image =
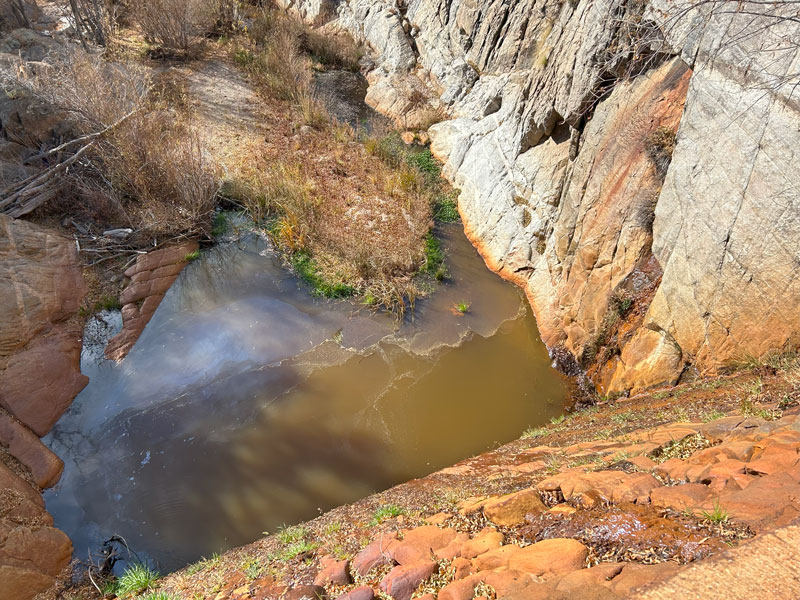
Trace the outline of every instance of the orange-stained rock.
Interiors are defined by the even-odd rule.
[[[504,568],[523,572],[536,576],[550,576],[562,574],[584,567],[585,560],[588,555],[588,548],[576,540],[564,538],[555,538],[541,541],[524,548],[510,544],[494,550],[489,551],[477,557],[472,561],[475,567],[479,572]]]
[[[390,556],[400,565],[407,565],[432,560],[436,551],[443,549],[458,539],[462,542],[468,540],[468,535],[449,528],[441,528],[433,525],[430,525],[404,531],[403,539],[394,544],[388,551]]]
[[[651,501],[654,506],[658,508],[669,508],[676,511],[702,507],[711,495],[711,491],[707,486],[696,483],[691,483],[674,486],[667,486],[654,489],[650,495]]]
[[[533,576],[527,572],[511,569],[501,571],[489,572],[482,578],[485,583],[493,588],[497,593],[497,597],[500,598],[513,594],[517,594],[535,588],[541,587],[538,577]]]
[[[74,241],[66,238],[53,231],[22,220],[14,220],[0,214],[0,370],[4,369],[4,361],[16,352],[23,349],[31,340],[50,329],[53,325],[67,320],[77,313],[86,291],[81,266]]]
[[[466,558],[462,557],[457,557],[450,563],[454,573],[454,580],[462,579],[474,573],[472,562]]]
[[[187,263],[186,256],[198,249],[197,241],[188,241],[174,246],[159,249],[138,257],[136,263],[125,272],[126,277],[130,277],[131,281],[120,296],[120,301],[122,305],[123,329],[119,334],[110,340],[105,350],[106,358],[118,361],[122,360],[131,349],[153,315],[164,296]]]
[[[391,549],[397,542],[397,537],[395,533],[389,533],[378,537],[363,549],[353,558],[352,567],[359,575],[364,576],[371,570],[379,565],[390,564],[394,563],[391,553]]]
[[[539,513],[547,510],[536,488],[531,488],[514,493],[490,499],[483,506],[483,511],[486,517],[494,523],[503,526],[514,526],[525,522],[525,516],[530,513]]]
[[[459,502],[458,506],[459,514],[466,515],[472,514],[480,510],[488,499],[487,497],[482,496],[480,497],[471,497]]]
[[[426,523],[433,525],[440,525],[450,519],[453,515],[449,513],[440,512],[429,517],[425,519]]]
[[[374,592],[372,588],[368,586],[362,586],[352,590],[349,592],[338,597],[336,600],[373,600],[374,596]]]
[[[646,473],[640,473],[636,474],[631,474],[613,489],[611,500],[615,503],[631,502],[640,503],[648,503],[650,494],[652,490],[663,485],[657,479],[650,474]]]
[[[59,481],[63,468],[63,462],[48,448],[44,445],[36,435],[5,412],[0,409],[0,444],[6,446],[7,451],[22,464],[29,469],[35,483],[42,488],[49,488]]]
[[[34,339],[27,347],[10,358],[5,369],[0,375],[0,404],[39,436],[45,435],[68,407],[74,398],[88,384],[88,378],[80,373],[81,330],[74,326],[58,325],[50,328],[49,332]]]
[[[686,474],[691,464],[676,458],[669,459],[654,468],[654,473],[661,477],[665,477],[674,482],[681,482],[686,481]]]
[[[656,467],[656,463],[650,458],[644,455],[637,455],[626,460],[636,467],[636,468],[642,471],[649,471]]]
[[[800,460],[797,450],[797,444],[785,444],[774,442],[765,447],[758,458],[747,463],[746,468],[746,472],[760,475],[766,475],[780,472],[788,470]]]
[[[316,585],[300,585],[285,592],[281,598],[281,600],[327,600],[328,597],[323,587]]]
[[[588,548],[576,540],[563,538],[546,539],[521,549],[511,555],[508,561],[509,569],[521,571],[538,576],[546,576],[559,575],[583,568],[588,554]]]
[[[350,562],[347,560],[338,561],[330,557],[325,557],[321,562],[321,569],[314,580],[314,585],[324,586],[332,584],[335,585],[348,585],[351,581],[348,569]]]
[[[606,584],[620,573],[625,565],[624,563],[602,563],[587,569],[583,569],[571,572],[557,578],[552,584],[556,590],[561,591],[579,590],[586,586],[594,584]]]
[[[43,497],[30,485],[7,467],[4,462],[0,460],[0,490],[3,494],[3,503],[0,514],[0,518],[6,518],[21,523],[52,524],[52,517],[45,511]]]
[[[396,600],[410,600],[414,592],[422,582],[436,572],[438,565],[432,561],[427,561],[414,564],[397,566],[384,577],[379,586],[382,591],[391,596]]]
[[[631,474],[620,471],[607,470],[591,472],[574,470],[561,473],[542,481],[538,484],[539,489],[551,491],[560,490],[566,500],[580,497],[582,505],[595,505],[598,501],[613,502],[646,502],[651,490],[661,485],[652,475],[643,473],[635,473]]]
[[[800,483],[787,473],[781,472],[756,478],[742,490],[729,492],[725,491],[719,495],[718,502],[721,507],[728,511],[731,518],[749,525],[758,531],[785,525],[800,516]]]
[[[39,593],[47,590],[53,585],[54,579],[51,577],[35,569],[29,568],[0,565],[0,600],[29,600]]]
[[[464,543],[461,548],[460,556],[467,559],[472,559],[488,551],[502,546],[504,539],[504,535],[493,528],[485,528],[472,539]]]

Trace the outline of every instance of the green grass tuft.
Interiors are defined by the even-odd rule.
[[[142,563],[130,565],[118,579],[115,592],[117,596],[123,596],[127,594],[139,594],[148,590],[152,587],[159,578],[159,573]]]
[[[453,222],[458,222],[460,218],[457,199],[455,195],[439,194],[434,201],[434,219],[440,222],[448,223]]]
[[[195,250],[191,252],[190,252],[185,255],[184,260],[188,262],[194,261],[200,257],[200,252],[199,250]]]
[[[713,511],[704,511],[701,513],[704,518],[711,522],[715,524],[719,524],[724,523],[728,521],[729,515],[728,511],[720,505],[718,501],[715,501]]]
[[[375,512],[372,519],[369,524],[372,527],[376,526],[388,519],[404,514],[404,510],[400,507],[396,505],[389,504],[380,506]]]

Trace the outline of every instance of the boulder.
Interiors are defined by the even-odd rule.
[[[405,565],[397,566],[384,577],[380,584],[380,590],[397,600],[410,600],[414,592],[422,582],[435,573],[438,568],[437,562],[428,561]]]
[[[680,512],[689,509],[696,509],[704,506],[711,496],[712,493],[708,486],[696,483],[690,483],[681,485],[660,487],[653,490],[650,495],[651,501],[654,507],[659,508],[668,508]]]
[[[527,514],[543,512],[547,510],[536,488],[531,488],[514,493],[490,499],[483,506],[483,512],[488,519],[497,525],[509,527],[523,523]]]
[[[55,579],[68,564],[72,555],[72,544],[63,532],[48,526],[29,526],[16,524],[4,519],[0,519],[0,580],[3,584],[0,588],[0,600],[29,600],[39,592],[46,590],[54,583]]]
[[[362,577],[366,575],[374,568],[382,565],[395,564],[391,554],[392,547],[397,543],[397,537],[395,533],[382,535],[370,543],[353,558],[352,567],[356,573]]]
[[[447,528],[441,528],[433,525],[429,525],[403,531],[403,540],[392,545],[389,554],[398,564],[405,565],[429,561],[436,557],[436,553],[446,548],[452,543],[456,543],[455,549],[450,552],[452,558],[457,554],[461,543],[469,538],[467,534],[462,534],[453,529]]]
[[[4,411],[0,410],[0,444],[6,446],[7,451],[22,464],[29,469],[34,482],[41,488],[47,488],[57,484],[63,469],[63,462],[41,442],[39,438],[28,429]]]
[[[314,580],[314,584],[319,586],[334,585],[346,585],[352,582],[348,570],[350,562],[347,560],[336,561],[330,557],[325,557],[321,563],[321,569]]]
[[[490,550],[498,548],[503,545],[504,535],[493,528],[485,528],[473,538],[462,545],[461,548],[460,556],[466,559],[472,559]]]
[[[374,596],[374,592],[372,588],[368,586],[361,586],[356,588],[345,594],[339,596],[336,600],[373,600]]]

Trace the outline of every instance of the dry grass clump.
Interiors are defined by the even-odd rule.
[[[73,131],[73,137],[62,150],[68,154],[81,148],[86,154],[69,169],[54,175],[62,179],[58,204],[51,203],[50,210],[57,213],[79,209],[102,226],[129,227],[135,230],[134,238],[142,242],[180,235],[206,233],[209,227],[218,184],[216,176],[205,158],[196,133],[191,129],[187,117],[170,106],[169,102],[180,90],[179,84],[172,89],[163,82],[155,87],[147,70],[135,64],[107,63],[102,58],[77,50],[71,55],[46,68],[40,67],[16,83],[40,102],[63,114]]]

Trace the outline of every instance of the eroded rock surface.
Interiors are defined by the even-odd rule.
[[[759,5],[745,6],[750,15],[708,14],[708,6],[690,10],[680,0],[576,2],[558,3],[534,0],[513,3],[421,0],[410,2],[352,0],[335,4],[313,0],[283,0],[278,3],[314,23],[346,29],[375,50],[367,102],[409,128],[433,112],[448,118],[431,129],[434,151],[445,163],[445,173],[462,191],[459,207],[468,232],[490,266],[526,289],[548,347],[567,349],[606,391],[626,391],[677,380],[688,364],[710,370],[744,354],[757,356],[799,341],[800,319],[791,309],[800,299],[793,248],[800,232],[800,193],[792,177],[800,164],[800,138],[797,79],[800,51],[790,41],[795,23],[758,17]],[[640,62],[646,47],[627,54],[619,47],[668,31],[660,56]],[[639,70],[646,72],[630,82],[623,76]]]

